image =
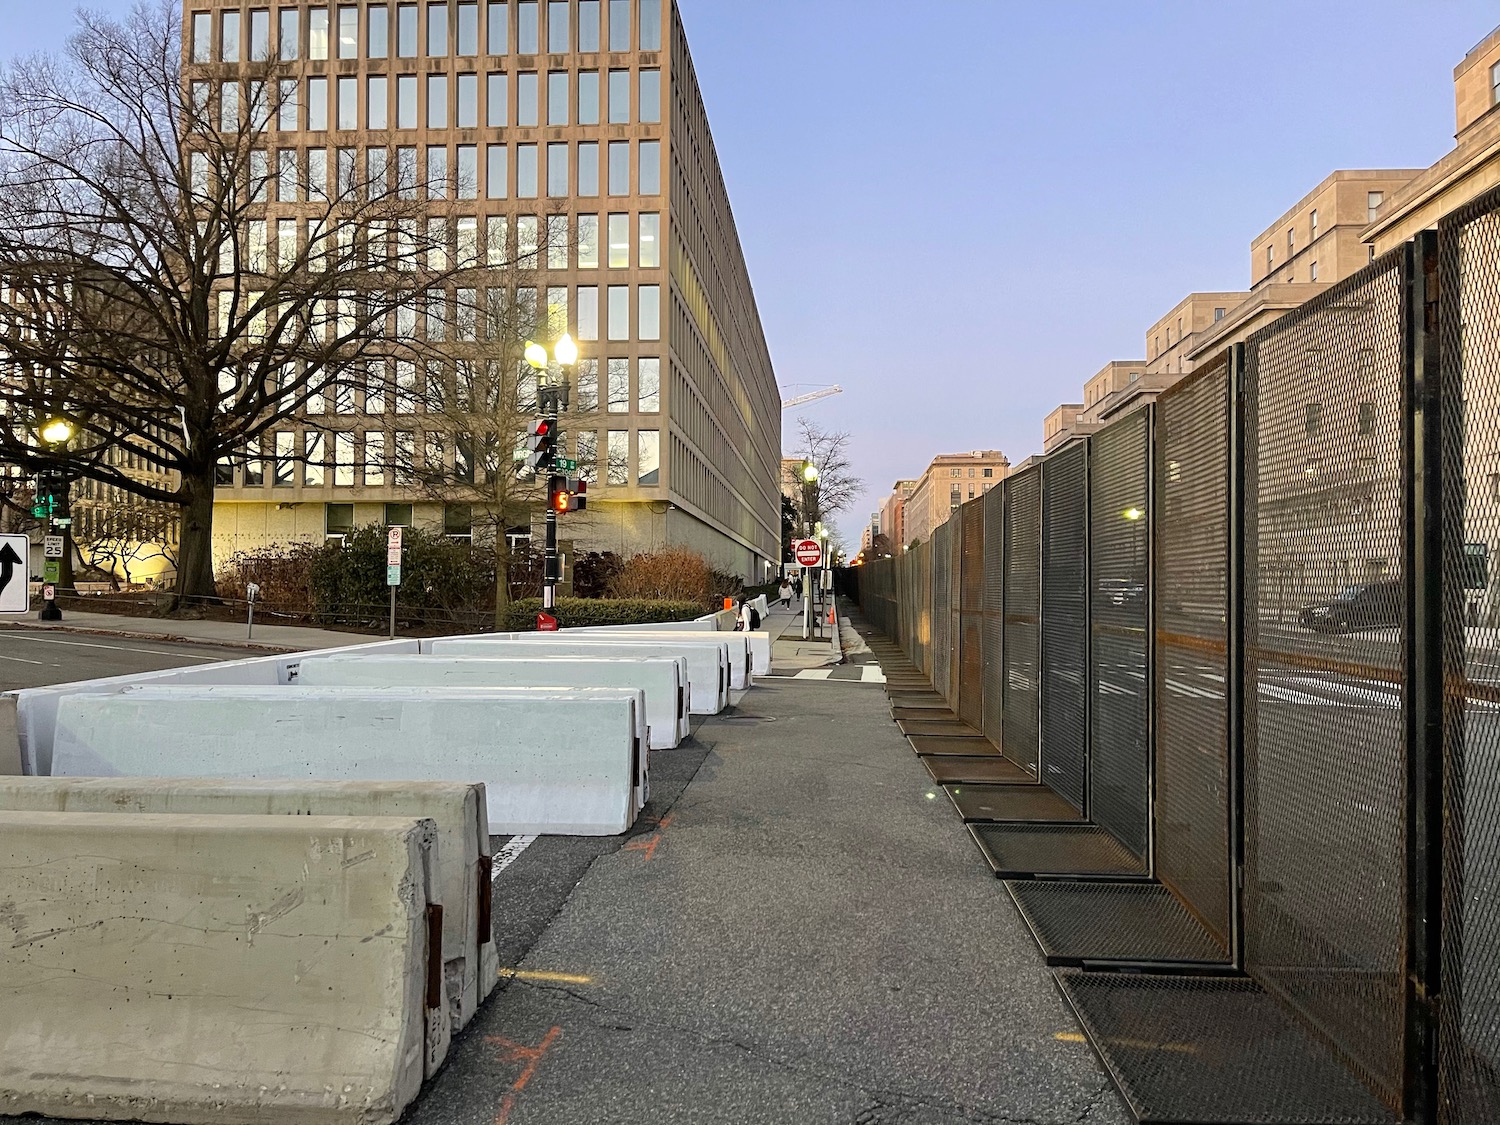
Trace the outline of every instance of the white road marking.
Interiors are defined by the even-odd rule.
[[[75,647],[85,647],[117,651],[124,651],[158,655],[180,657],[185,659],[209,662],[220,662],[225,658],[217,656],[202,656],[164,650],[156,650],[124,645],[112,645],[28,636],[23,634],[18,636],[13,631],[9,634],[17,639],[46,644],[57,644]],[[212,646],[213,642],[209,641],[184,643],[199,644]]]
[[[824,668],[822,669],[805,669],[797,672],[794,678],[814,680],[827,680],[831,676],[832,668]]]
[[[512,838],[493,856],[492,865],[492,880],[516,860],[538,837],[534,835],[521,835]]]
[[[45,666],[60,667],[60,664],[33,660],[17,657],[0,655],[0,660],[8,660],[41,666]]]
[[[867,664],[862,667],[861,681],[868,683],[886,683],[886,678],[882,670],[878,664]]]

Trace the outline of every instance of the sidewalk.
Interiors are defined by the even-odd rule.
[[[785,679],[760,681],[732,714],[707,718],[695,734],[707,754],[673,804],[664,785],[625,846],[594,857],[543,932],[519,947],[506,940],[507,912],[495,911],[507,979],[454,1046],[447,1065],[408,1113],[404,1125],[580,1125],[1000,1125],[1122,1125],[1127,1115],[1059,996],[1016,910],[889,716],[882,692],[843,691]],[[521,893],[565,840],[544,837],[496,881],[497,903]]]
[[[7,627],[30,630],[80,633],[173,642],[200,643],[265,652],[287,652],[338,647],[373,642],[384,638],[374,635],[339,632],[309,627],[255,624],[253,639],[247,639],[247,623],[206,620],[186,620],[94,613],[66,609],[62,623],[38,622],[34,615],[25,619],[0,618],[0,631]]]
[[[801,636],[802,612],[800,604],[794,604],[793,610],[783,610],[778,603],[771,603],[769,618],[760,627],[771,634],[773,675],[792,674],[799,670],[824,667],[837,663],[825,618],[822,637],[813,636],[804,641]]]

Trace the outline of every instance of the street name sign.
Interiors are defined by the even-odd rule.
[[[793,548],[794,557],[798,564],[805,567],[817,567],[821,565],[822,559],[822,553],[821,546],[817,540],[809,539],[803,539],[794,543]]]
[[[27,535],[6,534],[0,536],[0,614],[26,614],[29,610],[28,565],[30,542]]]

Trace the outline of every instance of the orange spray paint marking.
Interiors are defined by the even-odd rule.
[[[649,837],[641,836],[631,840],[622,846],[622,850],[643,852],[643,862],[653,860],[657,847],[661,840],[661,832],[671,824],[673,818],[671,814],[659,820]]]
[[[500,1048],[498,1061],[506,1063],[524,1063],[521,1073],[504,1096],[495,1120],[495,1125],[506,1125],[514,1106],[516,1097],[529,1083],[542,1059],[560,1035],[560,1027],[554,1026],[548,1031],[539,1045],[535,1047],[529,1047],[499,1036],[487,1036],[486,1041]]]

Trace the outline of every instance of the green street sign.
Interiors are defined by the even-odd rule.
[[[55,560],[48,560],[44,562],[44,581],[50,583],[57,583],[60,579],[61,561]]]
[[[555,458],[555,468],[560,471],[576,471],[578,467],[577,459]]]
[[[33,518],[39,519],[46,518],[50,513],[49,505],[45,503],[33,504],[31,511]]]
[[[401,567],[398,565],[388,565],[387,572],[387,584],[391,587],[396,587],[400,585],[401,581]]]

